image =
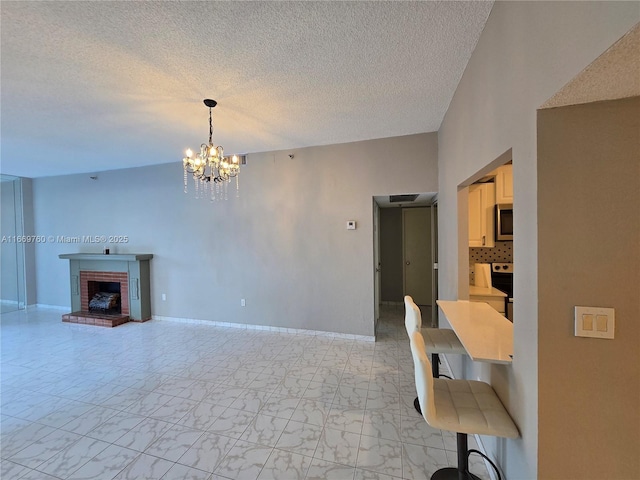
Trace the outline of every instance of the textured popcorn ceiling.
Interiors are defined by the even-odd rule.
[[[580,73],[545,103],[540,108],[549,108],[607,100],[621,99],[640,95],[640,24],[637,25]]]
[[[223,145],[227,152],[245,153],[321,145],[433,131],[437,130],[492,7],[492,2],[88,2],[21,2],[1,1],[1,93],[2,173],[32,177],[103,170],[180,161],[185,147],[197,148],[208,136],[208,112],[201,100],[211,97],[219,102],[214,112],[214,143]]]

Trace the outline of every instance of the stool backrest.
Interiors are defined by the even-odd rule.
[[[434,382],[431,365],[426,352],[423,335],[418,331],[414,331],[410,336],[410,346],[414,363],[415,380],[417,393],[423,417],[429,423],[429,419],[436,419],[436,411],[434,397]]]
[[[412,297],[408,295],[404,297],[405,309],[405,325],[407,333],[410,338],[414,331],[419,331],[422,323],[420,310],[413,300]]]

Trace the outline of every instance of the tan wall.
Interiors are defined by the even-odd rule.
[[[632,99],[595,103],[540,111],[538,115],[538,286],[539,298],[538,342],[539,348],[539,479],[631,479],[640,476],[640,132],[640,96]],[[574,337],[574,309],[575,305],[613,307],[616,315],[615,340]]]

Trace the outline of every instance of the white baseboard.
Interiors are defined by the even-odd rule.
[[[0,300],[0,304],[9,306],[14,307],[17,309],[23,309],[26,307],[25,306],[24,302],[14,301],[15,300],[10,300],[2,299],[4,300]]]
[[[44,304],[34,304],[27,306],[27,309],[40,308],[59,310],[71,311],[71,307],[69,306],[54,305]]]
[[[152,315],[153,320],[178,322],[179,323],[194,324],[241,329],[267,331],[312,336],[318,336],[370,342],[375,342],[375,336],[371,336],[320,331],[260,325],[242,324],[227,322],[222,322],[198,319]],[[28,310],[38,308],[58,310],[70,312],[72,307],[68,306],[43,304],[35,304],[27,306]]]
[[[152,320],[171,321],[181,323],[204,325],[228,328],[234,328],[241,329],[266,331],[311,336],[321,336],[326,337],[360,341],[375,342],[375,336],[370,336],[329,332],[281,327],[266,326],[262,325],[241,324],[229,322],[223,322],[197,319],[152,315]]]

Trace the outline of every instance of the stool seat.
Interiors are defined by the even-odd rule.
[[[434,428],[462,433],[487,435],[510,438],[516,438],[520,436],[518,430],[493,389],[489,384],[479,381],[434,379],[434,389],[433,393],[436,415],[429,418],[428,423]]]
[[[488,384],[480,381],[443,379],[433,378],[431,367],[425,348],[423,337],[420,332],[416,330],[411,336],[410,345],[414,362],[416,387],[422,410],[422,415],[429,425],[435,428],[467,434],[480,434],[511,438],[517,438],[519,434],[517,428],[492,387]]]
[[[420,330],[424,338],[425,348],[429,354],[437,353],[440,354],[466,354],[466,350],[464,348],[455,332],[451,329],[429,328],[424,328]]]

